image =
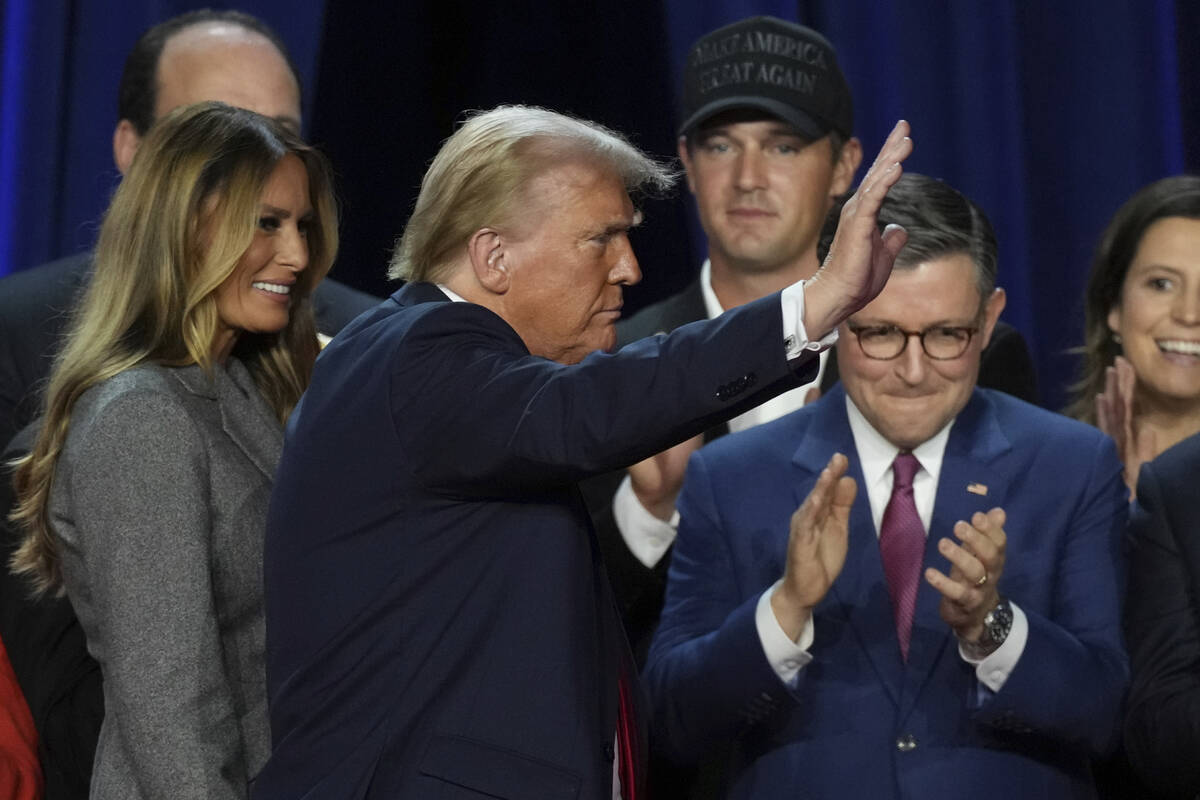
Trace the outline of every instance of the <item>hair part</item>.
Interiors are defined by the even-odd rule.
[[[961,253],[969,257],[975,269],[975,278],[982,302],[986,302],[995,289],[998,269],[998,246],[993,227],[985,213],[969,198],[943,181],[914,172],[905,172],[885,197],[877,218],[880,232],[891,224],[898,224],[906,230],[908,237],[895,262],[895,269],[911,269],[923,263]],[[830,211],[823,226],[817,250],[819,260],[823,263],[827,256],[838,225],[843,202],[837,202]]]
[[[1108,314],[1120,303],[1126,276],[1147,230],[1161,219],[1176,217],[1200,220],[1200,175],[1179,175],[1158,180],[1140,189],[1119,208],[1102,233],[1094,255],[1085,295],[1084,344],[1074,351],[1082,354],[1079,379],[1070,387],[1072,398],[1065,411],[1068,416],[1096,425],[1095,397],[1104,391],[1106,369],[1113,364],[1121,349],[1108,326]]]
[[[214,347],[220,324],[215,291],[234,272],[255,235],[263,190],[281,159],[293,154],[305,165],[314,219],[307,235],[309,260],[292,290],[288,325],[276,334],[242,333],[232,353],[243,361],[281,425],[307,386],[318,350],[311,292],[332,266],[337,247],[337,215],[330,168],[325,158],[274,121],[251,112],[211,101],[174,110],[152,129],[114,195],[102,223],[88,289],[74,315],[51,375],[42,411],[43,422],[31,454],[17,461],[14,479],[18,502],[11,518],[26,535],[11,563],[14,572],[28,575],[38,593],[61,586],[59,558],[49,519],[50,492],[59,458],[66,441],[75,404],[86,391],[121,372],[146,362],[175,366],[198,364],[210,373],[214,368]]]
[[[188,12],[171,18],[148,29],[137,41],[126,58],[118,90],[118,119],[129,119],[139,136],[145,137],[154,123],[159,86],[159,66],[163,50],[171,38],[189,28],[208,23],[225,23],[261,35],[275,47],[283,58],[296,82],[301,87],[299,72],[285,44],[276,32],[264,22],[247,13],[230,10],[215,10],[206,8]]]
[[[534,178],[568,162],[589,161],[618,173],[629,193],[651,194],[666,191],[677,177],[673,171],[636,148],[623,136],[599,124],[536,107],[514,105],[470,114],[456,132],[444,143],[423,178],[415,208],[395,248],[388,270],[388,278],[436,282],[447,280],[458,258],[475,232],[487,226],[505,227],[521,214],[523,193]]]

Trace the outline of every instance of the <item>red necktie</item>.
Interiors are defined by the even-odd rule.
[[[897,634],[903,659],[907,661],[913,619],[926,540],[925,531],[915,506],[912,484],[914,475],[922,466],[911,453],[899,453],[893,463],[893,490],[882,520],[879,543],[883,567],[892,603]]]
[[[619,699],[617,724],[618,774],[621,786],[621,800],[641,800],[636,775],[638,736],[636,721],[630,686],[626,671],[622,668],[618,683]]]

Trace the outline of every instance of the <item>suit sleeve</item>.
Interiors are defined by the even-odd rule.
[[[1199,587],[1189,571],[1177,538],[1198,536],[1198,530],[1172,525],[1168,510],[1172,503],[1187,507],[1193,503],[1193,498],[1166,495],[1152,463],[1142,466],[1138,484],[1138,501],[1130,521],[1133,540],[1129,599],[1126,611],[1126,625],[1133,675],[1125,727],[1127,753],[1132,764],[1152,786],[1173,796],[1192,797],[1200,792],[1200,648],[1200,613],[1195,600]]]
[[[107,710],[134,760],[131,767],[146,797],[246,798],[248,780],[239,729],[224,666],[211,585],[212,559],[207,450],[192,418],[168,395],[135,391],[112,400],[84,434],[70,479],[77,528],[86,562],[86,592],[96,614],[96,630],[110,706]]]
[[[651,646],[645,677],[652,700],[653,724],[659,745],[670,759],[683,764],[697,759],[774,715],[793,711],[797,699],[780,679],[766,657],[755,624],[756,603],[771,582],[755,587],[738,587],[703,451],[693,454],[679,502],[681,522],[672,557],[666,602],[658,630]]]
[[[1030,626],[1025,649],[1003,688],[982,706],[975,717],[978,723],[1023,733],[1036,733],[1066,745],[1080,748],[1098,756],[1112,751],[1118,739],[1122,699],[1128,682],[1128,664],[1120,629],[1120,612],[1124,591],[1124,561],[1122,541],[1129,508],[1113,443],[1109,437],[1096,437],[1097,447],[1078,461],[1090,471],[1073,501],[1070,524],[1056,550],[1052,594],[1046,606],[1036,610],[1016,593],[1011,598],[1023,608]]]
[[[429,486],[468,494],[525,491],[574,483],[587,476],[625,466],[660,451],[798,384],[785,354],[779,297],[773,295],[712,320],[685,326],[669,335],[641,340],[613,354],[594,353],[578,365],[564,365],[529,355],[513,331],[491,312],[467,303],[439,304],[412,325],[392,360],[392,411],[395,430],[416,474]],[[818,364],[814,353],[799,372],[807,376]]]

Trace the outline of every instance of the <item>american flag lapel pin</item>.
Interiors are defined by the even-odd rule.
[[[985,484],[973,482],[967,485],[966,490],[970,493],[982,496],[986,496],[988,493],[988,488]]]

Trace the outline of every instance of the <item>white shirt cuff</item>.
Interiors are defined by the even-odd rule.
[[[981,660],[972,659],[965,654],[960,643],[959,652],[964,661],[975,665],[977,679],[993,692],[999,692],[1019,661],[1027,641],[1029,630],[1027,617],[1017,604],[1010,601],[1013,617],[1011,629],[1004,642],[992,653]]]
[[[627,474],[623,479],[612,501],[615,522],[628,549],[646,568],[653,568],[662,558],[673,542],[677,531],[679,515],[677,510],[670,521],[663,521],[644,508],[632,490],[631,477]]]
[[[789,360],[799,357],[805,351],[821,352],[833,346],[838,341],[838,333],[836,328],[817,342],[810,341],[804,323],[804,289],[805,281],[798,281],[781,291],[781,303],[786,354]]]
[[[814,640],[815,626],[811,616],[801,633],[798,641],[792,641],[779,625],[770,602],[771,595],[781,583],[782,578],[766,590],[760,597],[756,607],[755,618],[756,628],[768,662],[786,685],[793,687],[801,669],[812,661],[812,656],[808,651]]]

